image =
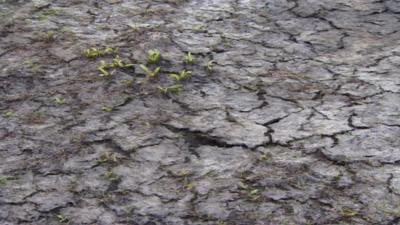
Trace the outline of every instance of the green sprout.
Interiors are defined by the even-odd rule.
[[[193,64],[194,63],[194,59],[191,52],[188,52],[186,56],[185,54],[184,61],[186,64]]]
[[[188,77],[193,73],[190,71],[183,70],[178,74],[174,73],[170,74],[170,77],[174,78],[175,80],[179,82],[180,81],[187,78]]]
[[[125,64],[120,58],[118,54],[113,60],[111,66],[111,67],[116,68],[122,68],[133,67],[133,64]]]
[[[117,68],[121,68],[125,66],[124,64],[118,55],[113,59],[112,63],[112,67]]]
[[[102,55],[101,54],[101,53],[99,49],[92,47],[93,48],[89,48],[83,51],[82,54],[84,56],[88,58],[96,58]]]
[[[113,110],[113,108],[111,107],[103,106],[102,109],[104,112],[112,112]]]
[[[182,90],[182,88],[183,86],[179,84],[177,85],[173,85],[168,87],[164,87],[158,86],[159,91],[163,94],[167,94],[170,93],[175,94],[179,94]]]
[[[213,68],[215,61],[211,60],[207,62],[205,66],[208,72],[212,72],[213,70]]]
[[[118,181],[120,178],[120,177],[116,175],[111,171],[107,171],[104,175],[104,177],[108,180],[112,182],[114,181]]]
[[[340,215],[344,217],[353,217],[358,215],[359,213],[356,211],[350,208],[343,207],[345,208],[342,208],[339,212]]]
[[[105,153],[101,155],[99,160],[97,160],[101,163],[113,162],[117,162],[118,161],[117,156],[113,153],[105,152],[107,153]]]
[[[239,184],[239,188],[242,189],[242,193],[246,195],[247,198],[251,201],[256,201],[260,198],[260,194],[258,189],[254,188],[251,187],[247,185],[240,182]]]
[[[147,63],[150,64],[156,64],[161,58],[161,53],[159,51],[154,49],[155,50],[149,50],[148,52],[147,59]]]
[[[6,111],[8,112],[5,112],[2,114],[4,118],[10,118],[11,117],[13,113],[10,111]]]
[[[145,65],[141,64],[140,67],[145,73],[146,71],[146,73],[148,77],[154,77],[160,72],[161,68],[159,67],[158,67],[153,71],[152,71],[147,67]]]
[[[0,186],[5,186],[7,184],[8,178],[9,177],[0,177]]]
[[[65,216],[61,214],[57,215],[57,216],[59,223],[69,223],[69,219]]]
[[[93,59],[104,55],[108,55],[117,53],[120,50],[117,48],[106,47],[102,52],[100,49],[93,47],[91,48],[85,49],[82,53],[82,54],[84,57]]]
[[[65,103],[65,99],[63,98],[56,97],[54,100],[55,103],[59,105],[63,105]]]
[[[47,32],[41,33],[41,39],[45,42],[53,42],[55,39],[55,33],[53,31],[49,31]]]
[[[106,70],[110,67],[109,66],[104,60],[101,60],[99,63],[99,65],[97,69],[100,71],[100,75],[99,76],[103,77],[108,76],[111,74]]]

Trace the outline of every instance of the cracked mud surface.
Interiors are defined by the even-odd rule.
[[[396,0],[186,0],[141,1],[137,0],[46,0],[20,1],[2,0],[0,4],[0,182],[0,225],[96,224],[101,225],[182,225],[343,224],[400,224],[400,32],[400,1]],[[163,55],[161,80],[173,71],[180,71],[184,66],[182,59],[186,52],[193,52],[195,65],[185,66],[194,73],[184,84],[184,90],[178,95],[164,96],[156,90],[156,84],[149,84],[144,95],[138,84],[144,77],[137,65],[144,62],[148,49],[159,49]],[[119,56],[135,65],[135,69],[119,70],[110,77],[100,78],[96,69],[100,59],[85,59],[80,52],[90,47],[103,48],[107,46],[119,47]],[[202,65],[209,60],[216,61],[212,73],[208,73]],[[62,98],[66,103],[56,104],[54,98]],[[105,106],[113,108],[110,113],[101,109]]]

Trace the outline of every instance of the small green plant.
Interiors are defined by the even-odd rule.
[[[37,61],[31,59],[27,59],[29,60],[24,61],[24,65],[26,65],[31,72],[36,73],[40,71],[41,70],[41,66],[40,65]]]
[[[61,214],[58,214],[57,217],[59,223],[61,223],[65,224],[69,223],[69,219],[65,216]]]
[[[170,77],[174,78],[175,80],[179,82],[180,81],[187,78],[188,77],[193,73],[190,71],[182,70],[179,74],[173,73],[170,74]]]
[[[102,107],[102,111],[107,112],[112,112],[113,110],[113,108],[112,107],[104,106]]]
[[[359,213],[356,211],[350,208],[345,207],[343,208],[339,211],[339,214],[344,217],[353,217],[358,215]]]
[[[196,32],[202,32],[206,31],[206,30],[203,25],[197,25],[193,27],[193,31]]]
[[[55,33],[52,31],[47,31],[49,32],[45,32],[41,33],[41,40],[45,41],[43,42],[49,42],[47,43],[55,41]]]
[[[256,201],[261,197],[258,189],[254,188],[251,187],[245,184],[240,182],[239,184],[239,188],[242,189],[242,194],[243,194],[251,201]]]
[[[125,65],[124,64],[118,55],[113,59],[112,63],[112,67],[117,68],[123,68]]]
[[[6,111],[8,112],[5,112],[1,115],[5,118],[9,118],[14,114],[10,111]]]
[[[86,49],[82,52],[82,54],[84,57],[93,59],[98,57],[106,55],[115,54],[120,50],[117,48],[106,47],[103,51],[97,48],[93,47]]]
[[[100,71],[100,75],[98,76],[105,77],[110,75],[110,73],[108,71],[109,65],[103,60],[102,59],[99,63],[99,66],[96,68]]]
[[[158,67],[153,71],[152,71],[147,67],[145,65],[141,64],[140,67],[145,73],[146,71],[147,76],[151,78],[154,77],[160,72],[161,69],[162,68]]]
[[[104,177],[108,180],[112,182],[117,181],[121,178],[120,177],[116,175],[111,171],[107,171],[104,175]]]
[[[101,53],[99,49],[94,47],[86,49],[82,52],[82,55],[88,58],[96,58],[102,55],[101,54]]]
[[[263,153],[259,156],[258,160],[261,161],[267,161],[269,157],[268,156],[267,154]]]
[[[56,97],[54,100],[55,103],[59,105],[61,105],[65,104],[65,99],[64,98]]]
[[[213,68],[215,61],[211,60],[207,62],[205,66],[208,72],[212,72],[213,70]]]
[[[175,94],[179,94],[182,90],[183,86],[179,84],[175,85],[173,85],[168,87],[164,87],[158,86],[159,91],[163,94],[169,94],[167,93]]]
[[[150,64],[156,64],[161,58],[161,54],[158,50],[154,49],[155,50],[149,50],[148,52],[147,59],[147,63]]]
[[[118,161],[117,156],[113,153],[107,152],[101,155],[99,160],[97,160],[101,163],[113,162],[116,163]]]
[[[0,186],[5,186],[7,184],[8,178],[9,177],[0,177]]]
[[[188,52],[186,56],[185,54],[184,61],[186,64],[193,64],[194,63],[194,59],[191,52]]]
[[[216,225],[228,225],[227,222],[220,220],[219,220]]]

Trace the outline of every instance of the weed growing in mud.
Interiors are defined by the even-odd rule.
[[[184,170],[182,170],[177,173],[173,174],[173,175],[178,177],[181,182],[183,183],[183,187],[184,189],[189,191],[193,190],[194,186],[194,184],[190,182],[189,176],[189,172]]]
[[[6,182],[10,179],[7,177],[0,177],[0,186],[4,186],[8,183]]]
[[[9,118],[14,114],[10,111],[6,111],[8,112],[5,112],[1,115],[5,118]]]
[[[113,108],[112,107],[104,106],[102,107],[102,111],[107,112],[112,112],[113,110]]]
[[[359,213],[356,211],[350,208],[343,207],[345,208],[342,208],[339,212],[340,215],[344,217],[353,217],[358,215]]]
[[[108,76],[111,74],[108,71],[109,65],[103,60],[102,59],[99,63],[99,66],[97,68],[100,73],[99,76],[104,77]]]
[[[113,153],[107,152],[101,155],[99,160],[98,161],[98,162],[103,163],[113,162],[116,163],[118,161],[117,156]]]
[[[26,65],[29,70],[34,73],[38,73],[41,69],[40,63],[35,60],[29,59],[25,61],[24,60],[24,65]]]
[[[48,43],[56,41],[55,40],[55,32],[51,31],[46,32],[40,33],[40,39],[44,42]]]
[[[191,52],[189,52],[185,55],[184,60],[184,62],[187,64],[192,64],[194,63],[194,59]]]
[[[116,176],[112,171],[107,171],[104,175],[105,178],[111,182],[117,181],[121,179],[120,178],[117,174]]]
[[[117,48],[106,47],[104,50],[101,50],[97,48],[93,47],[86,49],[83,52],[82,50],[82,55],[87,58],[93,59],[102,56],[109,55],[118,53],[119,49]]]
[[[156,64],[161,58],[161,54],[158,50],[154,49],[155,50],[149,50],[148,52],[147,59],[147,63],[150,64]]]
[[[68,224],[70,222],[68,218],[65,216],[61,214],[58,214],[57,216],[58,222],[64,224]]]
[[[161,68],[162,67],[158,67],[152,71],[152,70],[145,66],[146,65],[141,64],[140,67],[147,75],[150,78],[154,78],[152,77],[158,76],[156,75],[160,72]]]
[[[205,65],[205,66],[208,72],[212,72],[213,70],[214,62],[215,61],[212,60],[208,61]]]
[[[163,94],[170,94],[168,93],[174,94],[178,94],[182,91],[183,87],[183,85],[179,84],[175,85],[169,86],[168,87],[164,87],[158,86],[159,91]]]
[[[178,82],[189,77],[192,73],[191,71],[182,70],[181,72],[177,74],[175,73],[171,73],[170,76],[171,77],[177,81]]]
[[[247,197],[250,201],[257,201],[261,197],[258,189],[250,187],[250,186],[245,184],[241,182],[239,184],[239,188],[241,189],[241,193]]]
[[[64,98],[56,97],[54,100],[55,103],[59,105],[61,105],[65,104],[65,99]]]

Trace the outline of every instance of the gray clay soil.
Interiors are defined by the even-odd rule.
[[[355,224],[395,225],[400,223],[400,0],[59,0],[0,0],[0,225],[281,225]],[[149,80],[138,65],[146,63],[146,55],[151,48],[161,51],[160,73]],[[169,74],[184,69],[192,71],[192,76],[182,81],[183,89],[179,94],[161,94],[157,87],[173,85]],[[108,63],[117,55],[132,67],[115,69],[112,75],[100,78],[98,68],[101,59]],[[91,46],[103,51],[107,46],[120,51],[89,59],[81,54]],[[190,51],[194,58],[194,64],[183,64],[183,58]],[[212,68],[208,69],[203,65],[212,60]]]

